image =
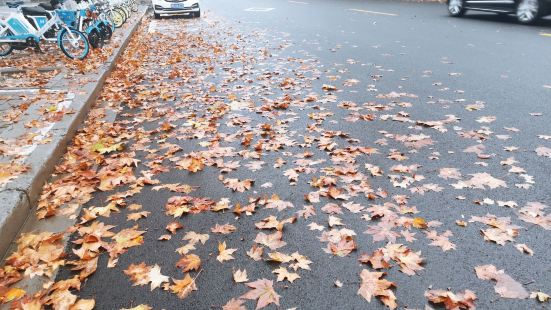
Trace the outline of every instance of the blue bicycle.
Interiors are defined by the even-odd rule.
[[[89,53],[90,45],[86,35],[80,31],[72,27],[76,21],[76,15],[74,11],[56,9],[49,11],[40,6],[26,7],[17,7],[23,2],[7,2],[9,8],[0,12],[0,56],[5,56],[10,54],[14,49],[19,50],[31,47],[40,50],[40,41],[56,42],[58,46],[68,58],[81,60],[87,57]]]

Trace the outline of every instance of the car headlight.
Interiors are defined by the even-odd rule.
[[[199,4],[197,3],[194,4],[190,7],[195,8],[199,8]]]

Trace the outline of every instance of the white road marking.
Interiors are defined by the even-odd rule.
[[[250,8],[244,10],[246,11],[253,12],[268,12],[273,10],[276,8],[263,8],[254,7]]]
[[[63,92],[63,90],[59,89],[49,89],[31,88],[22,88],[18,89],[0,89],[0,93],[14,93],[25,92],[36,93],[42,90],[43,91],[47,92],[45,93],[50,93]]]
[[[348,9],[351,11],[360,12],[364,13],[375,14],[389,16],[398,16],[398,15],[393,13],[389,13],[373,11],[358,9]]]
[[[299,4],[309,4],[308,2],[296,1],[289,0],[288,2],[290,3]]]
[[[540,32],[539,34],[542,36],[544,36],[551,37],[551,33]]]

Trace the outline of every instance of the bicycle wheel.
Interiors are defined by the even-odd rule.
[[[3,42],[1,43],[0,44],[0,57],[3,57],[9,55],[13,51],[13,47],[11,43],[7,42]],[[5,36],[7,36],[12,35],[11,31],[8,30],[4,35]]]
[[[115,28],[119,28],[124,24],[125,20],[123,15],[117,10],[111,9],[113,10],[108,11],[106,15],[111,19]]]
[[[87,57],[89,52],[90,46],[85,34],[77,30],[64,28],[61,32],[58,38],[58,44],[60,48],[67,57],[71,59],[77,59],[81,60]]]
[[[103,44],[103,38],[101,37],[99,32],[95,29],[94,29],[88,33],[88,41],[92,48],[100,48]]]
[[[128,18],[130,17],[131,13],[130,9],[125,5],[121,5],[121,9],[123,9],[124,10],[127,17]]]
[[[111,27],[109,26],[107,21],[103,21],[99,26],[100,32],[104,40],[110,40],[112,36],[112,32],[113,34]]]
[[[127,21],[128,17],[128,15],[125,10],[120,7],[116,7],[113,9],[120,13],[123,18],[123,24]]]

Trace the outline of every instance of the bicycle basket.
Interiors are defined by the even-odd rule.
[[[56,12],[61,21],[62,21],[66,24],[72,27],[76,27],[77,13],[76,11],[64,10],[56,10]]]

